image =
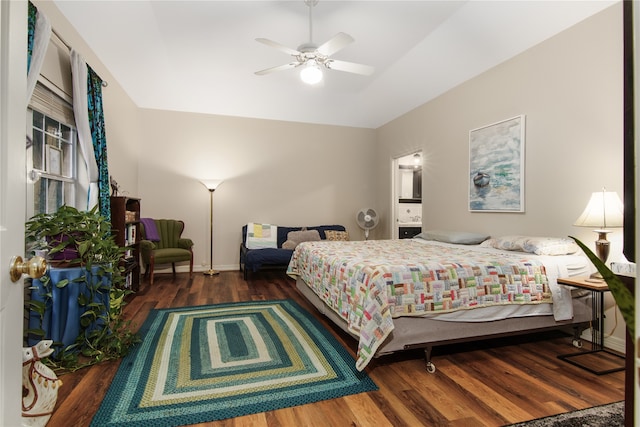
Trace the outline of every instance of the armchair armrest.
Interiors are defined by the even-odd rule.
[[[241,263],[244,263],[248,249],[244,243],[241,243],[240,246],[240,257]]]
[[[143,261],[145,265],[148,265],[150,261],[152,251],[156,248],[156,246],[152,241],[148,240],[141,240],[140,243],[140,253]]]
[[[140,247],[141,251],[150,251],[155,249],[156,247],[155,243],[149,240],[141,240],[140,243]]]
[[[193,247],[194,243],[193,243],[192,239],[188,238],[180,238],[178,241],[178,247],[189,250]]]

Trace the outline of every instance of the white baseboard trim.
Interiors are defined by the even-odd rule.
[[[231,265],[222,265],[218,266],[214,265],[213,268],[219,271],[238,271],[239,267],[236,263]],[[155,268],[154,273],[172,273],[172,270],[170,266],[162,268]],[[189,265],[181,265],[176,267],[176,272],[185,273],[189,272]],[[194,272],[203,272],[208,270],[208,267],[198,266],[194,265]],[[144,272],[144,268],[142,268],[141,273]]]
[[[609,349],[620,353],[625,354],[625,350],[626,346],[625,340],[618,337],[612,336],[608,336],[610,337],[605,336],[604,341],[604,346]],[[592,332],[588,329],[582,333],[581,338],[584,340],[591,342],[592,338],[591,333]]]
[[[239,265],[235,264],[231,264],[233,265],[215,265],[212,267],[216,270],[221,271],[238,271],[239,269]],[[209,268],[208,267],[198,266],[199,267],[194,266],[194,272],[203,272],[208,270]],[[188,272],[188,268],[187,266],[187,270]]]

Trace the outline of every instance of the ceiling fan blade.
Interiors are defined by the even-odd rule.
[[[316,50],[323,55],[329,56],[337,52],[351,43],[355,40],[349,35],[340,31],[336,35],[326,42],[318,47]]]
[[[268,46],[275,48],[293,56],[300,55],[300,52],[296,50],[292,49],[281,44],[268,39],[262,38],[256,38],[255,40]]]
[[[374,67],[366,65],[343,61],[337,60],[329,59],[325,64],[327,68],[335,70],[353,73],[364,75],[372,75],[376,69]]]
[[[302,64],[298,61],[278,66],[269,68],[255,72],[256,75],[264,75],[272,72],[290,69],[298,66]]]

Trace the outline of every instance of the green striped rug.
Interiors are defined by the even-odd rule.
[[[200,423],[279,409],[378,389],[366,373],[356,371],[354,359],[320,323],[294,301],[281,300],[153,310],[141,329],[143,340],[122,362],[101,406],[92,421],[92,426],[176,426]]]

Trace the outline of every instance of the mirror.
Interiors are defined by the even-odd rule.
[[[411,155],[405,156],[399,159],[398,166],[399,169],[398,174],[398,193],[400,201],[407,201],[420,202],[422,197],[422,161],[420,153],[416,153]]]

